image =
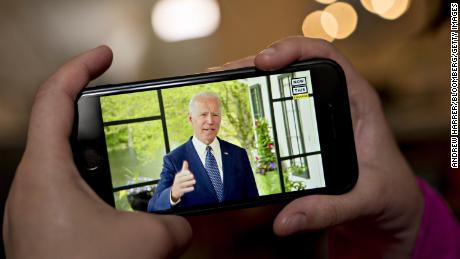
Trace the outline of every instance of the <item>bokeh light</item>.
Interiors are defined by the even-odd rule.
[[[372,7],[375,13],[379,14],[379,15],[384,13],[390,10],[395,4],[398,0],[370,0]]]
[[[218,27],[220,22],[220,11],[217,1],[213,0],[159,0],[154,6],[152,13],[152,24],[154,31],[158,37],[165,41],[170,42],[180,41],[208,36],[214,32]]]
[[[353,33],[357,26],[358,18],[357,12],[355,10],[350,4],[342,2],[337,2],[326,7],[323,12],[321,16],[321,22],[326,33],[332,37],[338,39],[343,39],[347,37]]]
[[[360,0],[361,3],[365,9],[371,12],[376,14],[385,19],[392,20],[396,19],[403,15],[408,9],[410,5],[411,0]]]
[[[382,13],[379,13],[379,15],[383,18],[390,20],[393,20],[398,18],[404,14],[408,9],[410,5],[410,0],[396,0],[391,8],[389,8],[386,12]]]
[[[372,5],[371,0],[362,0],[360,1],[364,8],[370,12],[373,13],[375,13],[374,9]]]
[[[323,11],[315,11],[306,16],[306,17],[303,22],[302,27],[303,35],[307,37],[314,38],[318,38],[326,40],[330,42],[331,42],[335,39],[329,35],[324,29],[321,23],[321,18]]]

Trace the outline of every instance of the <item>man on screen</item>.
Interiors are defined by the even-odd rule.
[[[248,198],[259,197],[255,181],[246,151],[242,148],[217,138],[220,127],[222,106],[217,94],[210,92],[202,92],[193,96],[190,102],[188,119],[194,130],[193,137],[188,141],[171,152],[164,157],[163,167],[156,190],[148,205],[148,211],[152,212],[174,208],[185,208],[198,205],[213,204],[225,201],[243,200]]]

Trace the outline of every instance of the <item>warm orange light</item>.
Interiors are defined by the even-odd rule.
[[[335,39],[329,35],[323,28],[322,24],[321,23],[321,18],[323,11],[315,11],[306,16],[306,17],[303,22],[302,27],[303,35],[307,37],[316,38],[320,38],[331,42]]]
[[[372,5],[371,0],[362,0],[360,1],[364,8],[370,12],[373,13],[375,13],[374,9]]]
[[[336,1],[337,0],[315,0],[318,2],[322,4],[330,4]]]
[[[395,4],[398,0],[370,0],[374,12],[380,15],[385,13],[389,11]]]
[[[321,14],[321,19],[320,17],[322,27],[327,34],[333,38],[336,38],[338,34],[339,29],[339,25],[337,20],[335,16],[329,12],[323,11]]]
[[[357,13],[351,5],[347,3],[341,2],[336,3],[332,4],[325,8],[321,16],[321,23],[324,29],[328,35],[334,38],[339,39],[343,39],[349,36],[356,29],[358,18]]]
[[[220,22],[220,9],[217,0],[160,0],[155,2],[151,16],[152,25],[155,33],[159,38],[167,42],[175,42],[198,38],[207,37],[216,31]]]
[[[396,0],[393,6],[383,13],[379,13],[380,16],[384,18],[389,20],[393,20],[398,18],[404,14],[408,9],[410,5],[410,0]]]
[[[382,17],[386,19],[393,20],[398,18],[406,12],[410,5],[411,0],[360,0],[361,4],[363,5],[365,9]]]

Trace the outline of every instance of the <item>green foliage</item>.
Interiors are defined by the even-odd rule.
[[[162,136],[161,121],[148,121],[143,122],[127,124],[105,127],[106,144],[109,152],[131,149],[135,151],[138,161],[145,165],[150,161],[152,156],[158,148],[164,145]],[[156,91],[141,92],[119,95],[108,96],[101,98],[101,104],[102,114],[104,122],[116,121],[120,120],[131,119],[160,115],[159,109],[159,105]]]
[[[273,151],[274,145],[273,147],[273,142],[269,133],[269,129],[268,122],[264,119],[260,119],[256,121],[257,146],[257,158],[256,156],[257,164],[257,173],[261,174],[265,174],[270,171],[274,170],[276,167],[276,157]]]
[[[105,127],[106,142],[109,152],[131,149],[135,152],[138,160],[144,165],[149,162],[158,149],[164,149],[163,132],[161,128],[161,121],[146,121],[148,122],[143,122],[111,126]]]
[[[193,130],[188,120],[188,108],[191,97],[199,92],[208,91],[217,93],[221,98],[223,105],[223,114],[219,137],[249,150],[254,147],[254,136],[249,101],[249,88],[246,84],[236,81],[228,81],[215,83],[197,85],[180,88],[171,88],[161,90],[166,123],[166,129],[171,150],[186,142],[193,134]],[[106,142],[108,149],[109,161],[112,174],[112,182],[114,186],[125,186],[129,181],[142,182],[142,177],[147,177],[153,179],[158,179],[162,166],[162,160],[166,152],[161,120],[132,123],[105,127]],[[102,97],[101,99],[102,113],[104,122],[123,120],[161,115],[158,99],[158,91],[148,91],[142,92]],[[119,199],[120,206],[126,206],[124,197],[121,192]],[[136,172],[134,176],[126,172]]]
[[[158,102],[157,91],[147,91],[143,92],[139,92],[119,95],[106,96],[101,99],[101,105],[103,120],[104,122],[120,120],[125,119],[129,119],[145,117],[159,115],[159,109]]]
[[[127,211],[133,211],[133,210],[127,199],[128,191],[129,190],[123,190],[116,193],[115,194],[115,207],[120,210]]]
[[[290,180],[288,170],[283,170],[283,178],[286,192],[295,191],[305,190],[306,188],[305,182],[297,181]]]
[[[280,182],[279,175],[277,170],[271,170],[273,171],[268,171],[264,174],[255,173],[255,177],[256,183],[258,189],[259,195],[267,195],[272,194],[281,193],[281,187]]]
[[[294,164],[287,168],[287,172],[295,176],[303,177],[307,177],[305,176],[308,175],[308,167],[305,165],[303,165],[299,166]]]
[[[279,177],[279,174],[276,169],[276,157],[273,148],[273,141],[270,135],[268,122],[264,119],[260,119],[256,121],[257,147],[257,167],[256,182],[261,195],[273,194],[281,192]],[[305,183],[298,181],[294,181],[290,179],[289,175],[302,176],[308,168],[305,166],[299,166],[294,165],[282,169],[283,179],[285,189],[287,192],[292,191],[297,191],[306,189]]]
[[[266,195],[278,193],[281,193],[281,188],[279,174],[276,168],[276,157],[273,148],[274,148],[273,143],[269,131],[269,126],[268,122],[264,119],[260,119],[256,121],[256,126],[255,130],[257,137],[257,145],[256,168],[256,172],[255,176],[256,182],[258,189],[260,195]]]
[[[237,81],[223,82],[224,93],[221,99],[226,120],[227,120],[233,129],[228,134],[237,139],[240,140],[241,146],[247,150],[251,150],[255,148],[254,141],[254,135],[252,114],[250,107],[248,85]]]
[[[255,178],[258,190],[260,195],[265,195],[281,193],[281,187],[280,183],[279,174],[277,170],[271,170],[273,171],[268,171],[264,174],[255,174]],[[290,180],[288,170],[283,170],[283,180],[286,192],[305,190],[306,186],[304,182]]]
[[[218,136],[225,140],[241,146],[246,149],[254,147],[254,136],[252,132],[252,120],[249,103],[249,91],[247,85],[237,81],[228,81],[190,86],[185,88],[172,88],[163,90],[163,97],[169,137],[172,149],[187,141],[193,134],[193,130],[188,120],[189,103],[192,96],[200,92],[215,92],[220,97],[223,106],[221,127]]]

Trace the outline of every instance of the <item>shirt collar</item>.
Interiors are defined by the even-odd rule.
[[[207,145],[200,141],[197,137],[193,136],[192,141],[195,148],[199,154],[206,154],[206,149]],[[216,137],[210,145],[215,155],[218,151],[220,151],[220,144],[217,137]]]

